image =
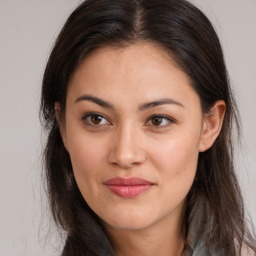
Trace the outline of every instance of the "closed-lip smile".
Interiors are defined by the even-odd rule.
[[[119,177],[115,177],[104,182],[104,186],[105,184],[109,189],[112,192],[118,196],[124,198],[133,198],[138,196],[144,192],[150,189],[154,184],[154,183],[138,177],[123,178]]]

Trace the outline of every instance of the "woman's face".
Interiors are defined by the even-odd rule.
[[[135,44],[122,49],[104,48],[97,50],[84,60],[74,74],[70,82],[67,93],[65,117],[62,126],[62,138],[71,158],[75,179],[86,202],[91,208],[108,226],[119,229],[127,229],[132,230],[146,228],[161,222],[176,222],[180,220],[182,211],[186,196],[194,180],[201,143],[203,120],[199,97],[190,85],[189,77],[177,67],[169,55],[161,49],[149,44]]]

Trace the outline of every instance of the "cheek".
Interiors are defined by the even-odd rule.
[[[185,138],[176,137],[176,138],[168,140],[160,145],[157,149],[155,146],[151,153],[154,157],[154,163],[162,167],[156,168],[163,171],[167,171],[169,173],[174,175],[178,175],[182,173],[190,170],[192,171],[196,168],[198,156],[198,144],[195,140],[194,142]]]
[[[99,148],[98,148],[94,146],[90,146],[87,140],[82,140],[81,137],[80,138],[74,139],[71,143],[69,148],[70,150],[70,154],[74,170],[75,171],[84,172],[85,174],[87,169],[88,171],[88,167],[93,168],[97,165],[100,155]]]
[[[70,139],[69,144],[69,149],[73,170],[76,181],[80,190],[82,194],[86,195],[88,191],[94,191],[98,188],[95,187],[96,182],[101,182],[102,176],[102,165],[104,162],[104,157],[105,153],[103,149],[104,149],[102,143],[93,141],[88,136],[75,136]]]
[[[84,199],[91,209],[99,209],[101,205],[104,205],[104,197],[102,197],[101,192],[99,185],[103,182],[104,172],[105,168],[104,167],[104,154],[103,147],[98,144],[90,143],[91,141],[87,139],[81,140],[81,136],[72,142],[71,159],[74,176],[78,187]]]
[[[166,195],[171,195],[178,199],[185,197],[189,190],[193,182],[196,172],[197,168],[198,154],[198,140],[190,140],[185,136],[176,136],[175,138],[168,140],[160,145],[158,149],[151,152],[151,154],[154,158],[153,162],[163,183],[162,187]],[[168,197],[165,198],[168,200]]]

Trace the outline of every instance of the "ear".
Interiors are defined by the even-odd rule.
[[[226,106],[225,102],[223,100],[219,100],[214,103],[209,112],[204,115],[204,117],[201,136],[199,146],[199,152],[203,152],[210,148],[211,147],[218,136],[221,130],[225,114]]]
[[[62,116],[60,103],[59,102],[55,102],[55,114],[58,124],[59,128],[63,143],[67,151],[68,151],[66,135],[65,124]]]

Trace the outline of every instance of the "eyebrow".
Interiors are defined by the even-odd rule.
[[[94,96],[88,95],[85,95],[78,97],[75,102],[76,103],[80,102],[81,101],[90,101],[99,105],[102,107],[114,110],[115,109],[113,105],[109,103],[104,100]]]
[[[182,105],[181,103],[169,98],[164,98],[162,99],[161,99],[151,102],[143,104],[140,105],[139,108],[140,111],[147,110],[145,109],[151,108],[162,105],[168,104],[172,104],[182,107],[184,107],[183,103]]]
[[[143,111],[149,108],[151,108],[162,105],[169,104],[178,105],[176,106],[184,107],[183,103],[182,105],[181,103],[169,98],[164,98],[158,100],[146,103],[139,105],[138,109],[139,111]],[[75,100],[75,103],[77,103],[81,101],[90,101],[102,107],[110,109],[115,110],[115,107],[110,103],[104,100],[94,96],[88,95],[84,95],[79,97]]]

